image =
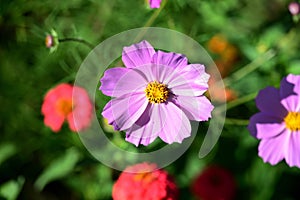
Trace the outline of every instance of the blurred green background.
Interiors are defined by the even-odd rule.
[[[88,153],[76,134],[70,131],[66,124],[57,135],[43,125],[43,117],[40,111],[45,93],[57,84],[64,82],[73,83],[78,68],[91,49],[82,43],[70,42],[61,43],[53,54],[45,46],[45,36],[53,29],[57,32],[59,38],[81,38],[95,46],[107,38],[123,31],[139,27],[148,26],[163,27],[179,31],[191,37],[203,45],[216,61],[225,78],[225,83],[234,94],[228,105],[227,120],[220,139],[210,154],[202,160],[197,157],[203,138],[200,130],[193,144],[181,158],[165,169],[173,175],[180,189],[180,199],[195,199],[190,191],[190,184],[206,165],[217,164],[231,171],[237,181],[237,190],[236,199],[256,199],[260,200],[277,199],[285,200],[300,199],[299,183],[300,175],[299,169],[289,167],[283,162],[275,166],[263,163],[257,154],[258,141],[251,137],[246,128],[249,117],[258,111],[253,100],[257,92],[268,85],[279,86],[281,78],[289,73],[300,74],[300,27],[288,10],[288,0],[165,0],[163,8],[150,10],[145,0],[71,0],[67,1],[49,0],[1,0],[0,5],[0,103],[1,107],[0,172],[0,199],[75,199],[97,199],[102,200],[111,198],[112,185],[120,173],[101,164]],[[120,135],[116,135],[111,139],[120,141],[127,144]],[[222,44],[231,50],[222,51]],[[217,37],[217,42],[211,39]],[[208,125],[204,123],[203,130]],[[131,150],[136,147],[130,145]]]

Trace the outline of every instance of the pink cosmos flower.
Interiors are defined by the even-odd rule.
[[[149,2],[150,8],[154,9],[155,8],[160,8],[161,2],[163,0],[148,0]]]
[[[268,87],[260,91],[256,99],[256,104],[261,112],[251,117],[248,129],[253,136],[261,140],[259,147],[259,156],[263,158],[264,162],[268,162],[273,165],[274,165],[284,159],[290,167],[295,166],[300,167],[300,75],[289,75],[281,81],[280,88]]]
[[[42,107],[42,114],[45,116],[44,121],[45,125],[51,128],[53,132],[58,132],[61,128],[64,121],[67,120],[69,126],[72,131],[79,131],[89,126],[91,119],[92,115],[92,105],[88,95],[86,91],[82,88],[75,86],[69,84],[63,83],[50,90],[46,95]],[[76,120],[76,127],[75,124],[73,115],[79,116],[81,120]],[[73,97],[73,90],[75,91]]]
[[[157,170],[157,166],[155,164],[141,163],[127,168],[126,171],[132,171],[136,173],[123,172],[118,179],[114,185],[112,192],[112,196],[114,200],[157,200],[174,200],[178,199],[179,192],[175,183],[170,175],[166,171],[162,170]]]
[[[207,90],[209,75],[205,73],[205,67],[200,64],[188,64],[187,58],[183,55],[171,52],[156,51],[147,41],[143,41],[123,49],[122,59],[126,67],[120,67],[109,69],[105,72],[101,82],[100,90],[106,95],[114,97],[105,107],[102,114],[115,129],[126,131],[126,140],[138,146],[140,144],[147,145],[154,141],[155,138],[159,137],[165,142],[169,144],[175,142],[181,143],[183,140],[191,135],[191,126],[189,120],[204,121],[211,117],[211,113],[213,106],[207,98],[202,94]]]

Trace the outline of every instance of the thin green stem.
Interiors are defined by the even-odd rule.
[[[230,85],[234,82],[242,78],[252,72],[258,68],[263,64],[273,58],[276,54],[274,50],[272,49],[269,50],[253,61],[237,71],[228,77],[224,79],[223,80],[225,86],[229,86]]]
[[[165,6],[167,2],[167,0],[163,0],[165,1],[162,1],[162,3],[159,9],[156,10],[148,20],[143,26],[144,27],[150,27],[154,22],[161,12]],[[142,30],[137,36],[134,40],[136,42],[138,42],[145,34],[147,30],[145,29],[146,30]]]
[[[226,117],[225,124],[230,125],[232,125],[245,126],[249,124],[249,120],[241,119],[227,118]]]
[[[255,99],[256,95],[257,97],[257,92],[255,92],[250,94],[249,94],[245,96],[239,98],[235,100],[231,101],[226,104],[222,104],[222,105],[216,107],[218,108],[220,112],[225,112],[233,108],[250,101],[254,99]]]
[[[91,43],[88,42],[83,39],[75,38],[65,38],[57,40],[61,43],[64,42],[77,42],[81,43],[85,45],[91,49],[95,48],[94,47]]]
[[[148,27],[152,25],[155,20],[159,15],[161,11],[162,11],[165,6],[167,2],[167,0],[163,1],[159,9],[156,10],[153,14],[148,20],[143,27]]]
[[[232,101],[227,103],[227,107],[226,105],[227,110],[231,109],[242,104],[252,100],[257,96],[257,92],[249,94],[245,96],[244,96]]]

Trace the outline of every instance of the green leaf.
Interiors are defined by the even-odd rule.
[[[194,182],[195,177],[202,171],[205,166],[205,162],[204,161],[199,159],[197,154],[193,153],[190,157],[189,156],[186,162],[186,170],[184,170],[184,173],[177,176],[178,182],[178,184],[182,187],[188,187],[193,180]]]
[[[112,173],[111,169],[101,164],[97,166],[95,177],[95,181],[91,182],[91,184],[90,185],[86,185],[85,189],[86,191],[84,195],[86,199],[109,199],[112,193],[113,184],[112,179]]]
[[[17,199],[18,195],[20,192],[23,186],[24,182],[25,181],[23,177],[19,177],[17,181],[13,180],[10,181],[2,185],[1,184],[0,191],[0,196],[1,196],[8,200],[13,200]]]
[[[79,159],[79,154],[77,150],[73,148],[67,150],[66,154],[58,158],[51,163],[43,172],[38,178],[35,183],[35,187],[39,190],[42,190],[49,182],[62,178],[71,173]]]
[[[293,74],[300,74],[300,60],[296,60],[291,62],[290,63],[287,69],[287,72]]]
[[[2,144],[0,147],[0,165],[7,159],[13,155],[17,152],[16,148],[13,144],[9,143],[5,143],[7,144]]]
[[[281,174],[281,168],[277,166],[277,167],[271,165],[263,162],[261,158],[257,158],[253,163],[250,171],[247,175],[247,179],[254,188],[253,187],[252,197],[251,199],[261,200],[270,199],[272,196],[276,191],[274,190],[276,182],[280,176]],[[261,189],[263,188],[269,188],[267,189]]]

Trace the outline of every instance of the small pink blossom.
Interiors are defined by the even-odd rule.
[[[300,10],[300,4],[297,2],[291,2],[288,7],[290,12],[292,15],[296,15],[299,14]]]
[[[86,91],[82,88],[75,86],[69,84],[63,83],[50,90],[46,95],[42,107],[42,114],[45,116],[44,121],[45,125],[51,128],[52,131],[57,132],[60,130],[65,120],[69,123],[69,128],[73,131],[79,131],[89,126],[91,119],[92,105],[88,95]],[[80,120],[76,120],[76,126],[73,115],[80,116]],[[76,91],[73,97],[73,90]]]
[[[154,9],[155,8],[160,8],[161,2],[163,0],[149,0],[149,2],[150,8]]]

